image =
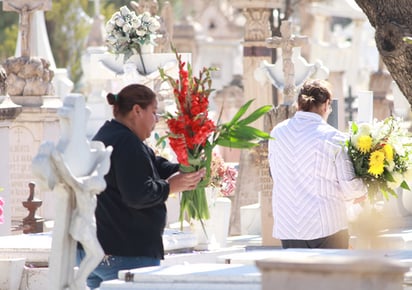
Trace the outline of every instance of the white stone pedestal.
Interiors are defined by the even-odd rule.
[[[390,259],[377,257],[365,256],[337,256],[295,257],[280,257],[257,261],[256,264],[262,273],[262,290],[282,289],[305,290],[315,290],[324,289],[345,290],[349,289],[356,290],[403,290],[404,275],[410,268]]]
[[[260,235],[261,233],[261,207],[260,203],[255,203],[257,204],[253,204],[240,207],[240,217],[241,231],[241,235]]]
[[[5,290],[15,290],[19,289],[22,276],[24,268],[25,258],[16,258],[14,259],[0,259],[0,289]]]
[[[151,289],[156,290],[164,289],[185,290],[231,290],[260,290],[260,274],[257,268],[252,265],[203,264],[187,264],[167,266],[149,267],[119,272],[119,280],[115,280],[104,282],[100,285],[100,290],[140,289],[143,290]]]

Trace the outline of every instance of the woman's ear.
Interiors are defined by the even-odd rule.
[[[133,109],[137,114],[141,114],[140,113],[142,110],[141,106],[137,104],[135,104],[133,105]]]
[[[323,108],[325,113],[328,112],[329,108],[329,102],[328,101],[324,103],[324,107]]]

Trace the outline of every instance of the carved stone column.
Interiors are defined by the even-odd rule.
[[[259,67],[261,62],[265,60],[272,64],[272,49],[266,46],[266,39],[272,36],[270,25],[270,17],[273,9],[284,7],[284,0],[256,0],[252,1],[244,0],[231,0],[230,3],[236,8],[241,8],[246,19],[244,42],[243,74],[244,94],[244,101],[255,99],[250,108],[250,112],[264,105],[273,104],[272,97],[272,85],[270,84],[263,86],[254,78],[255,69]],[[249,183],[242,183],[242,186],[237,187],[235,195],[236,197],[232,205],[231,228],[230,230],[231,234],[239,234],[240,230],[240,206],[243,206],[241,197],[255,195],[256,201],[258,200],[259,192],[261,196],[262,230],[262,245],[276,244],[276,240],[271,237],[273,222],[273,218],[270,217],[271,199],[271,186],[263,186],[250,181]],[[250,174],[247,169],[241,167],[246,165],[250,157],[253,152],[242,150],[240,162],[239,180],[245,180]],[[264,124],[263,117],[252,125],[264,131]],[[267,179],[269,172],[265,174],[259,172],[259,179]],[[267,151],[267,147],[263,147],[263,151]],[[261,161],[268,163],[267,159]]]
[[[283,1],[274,1],[260,0],[256,1],[232,0],[231,3],[234,7],[242,9],[246,20],[245,29],[244,44],[243,75],[244,93],[245,101],[255,99],[250,109],[251,111],[263,105],[272,104],[272,85],[263,86],[254,79],[254,72],[259,66],[264,59],[270,63],[272,62],[272,53],[273,49],[266,47],[265,39],[272,36],[269,19],[273,9],[283,7]],[[259,119],[254,125],[263,131],[263,120]]]

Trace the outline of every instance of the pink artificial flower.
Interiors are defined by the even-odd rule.
[[[0,197],[0,224],[3,224],[4,222],[4,212],[3,208],[4,204],[4,200]]]

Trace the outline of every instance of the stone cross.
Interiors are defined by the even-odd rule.
[[[106,185],[104,178],[109,169],[110,163],[111,147],[106,148],[102,142],[95,141],[89,142],[86,136],[85,126],[89,113],[85,106],[84,96],[74,94],[66,97],[63,106],[59,111],[62,133],[57,146],[50,142],[44,142],[40,147],[38,153],[33,160],[33,173],[38,178],[43,189],[56,191],[56,217],[53,232],[52,252],[50,258],[50,289],[63,290],[84,290],[86,286],[86,280],[88,276],[100,262],[105,255],[97,239],[94,213],[96,206],[96,195],[103,191]],[[74,271],[77,243],[81,244],[86,253],[75,275]]]
[[[348,88],[348,94],[345,98],[344,101],[346,105],[345,108],[345,110],[348,114],[348,121],[353,121],[353,114],[354,110],[353,105],[355,99],[353,95],[352,94],[352,89],[350,85]]]
[[[282,37],[273,37],[266,39],[267,46],[273,48],[281,48],[282,50],[283,69],[285,85],[284,83],[284,103],[289,104],[293,103],[295,96],[295,75],[294,64],[292,58],[293,51],[293,47],[298,47],[302,46],[308,42],[307,36],[296,36],[292,34],[292,23],[289,21],[282,21],[281,25],[280,30]]]
[[[29,45],[31,30],[31,17],[34,12],[41,10],[45,11],[51,9],[51,0],[3,0],[3,11],[12,11],[16,12],[20,14],[20,21],[19,26],[21,37],[21,56],[30,56],[30,45]]]

